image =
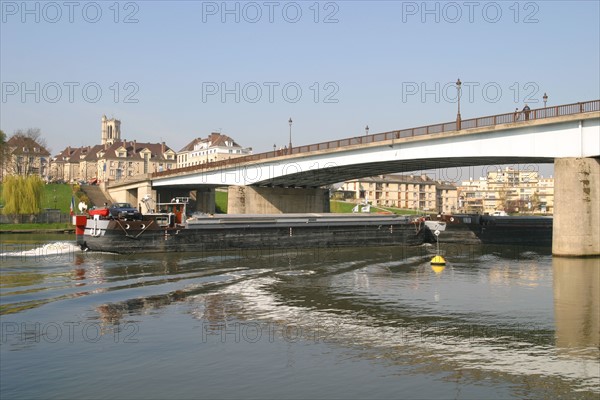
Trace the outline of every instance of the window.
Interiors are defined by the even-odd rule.
[[[149,163],[149,155],[148,153],[144,153],[143,156],[144,160],[143,173],[146,174],[148,173]]]

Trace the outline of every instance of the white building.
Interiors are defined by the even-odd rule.
[[[206,163],[234,158],[252,154],[252,148],[244,148],[237,143],[229,136],[213,132],[206,138],[196,138],[188,144],[177,153],[177,168],[192,166]]]

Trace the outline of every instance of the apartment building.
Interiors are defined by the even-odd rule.
[[[458,211],[471,213],[475,212],[483,214],[498,211],[504,211],[508,213],[553,213],[554,181],[553,177],[545,178],[540,176],[537,170],[527,169],[516,170],[509,167],[488,172],[486,177],[481,177],[476,180],[463,181],[458,187]]]
[[[440,213],[452,213],[457,211],[457,192],[456,187],[447,182],[433,180],[426,175],[381,175],[373,177],[362,178],[344,182],[340,189],[347,194],[346,198],[357,200],[365,200],[376,206],[384,206]]]

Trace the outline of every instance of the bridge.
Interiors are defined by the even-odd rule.
[[[155,191],[169,196],[194,189],[200,209],[214,211],[214,187],[229,186],[229,211],[235,213],[311,212],[328,212],[327,192],[322,186],[362,177],[422,170],[484,165],[497,165],[513,163],[555,163],[555,238],[559,236],[566,238],[562,246],[553,245],[553,252],[558,255],[600,255],[600,115],[600,99],[531,110],[527,113],[516,112],[354,137],[291,148],[284,151],[273,151],[227,160],[155,173],[146,182],[112,185],[110,191],[127,191],[130,197]]]

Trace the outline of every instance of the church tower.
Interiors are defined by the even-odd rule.
[[[120,120],[114,119],[107,119],[106,115],[103,115],[101,121],[102,131],[101,144],[106,146],[106,145],[110,146],[116,141],[120,141],[120,124],[121,124]]]

